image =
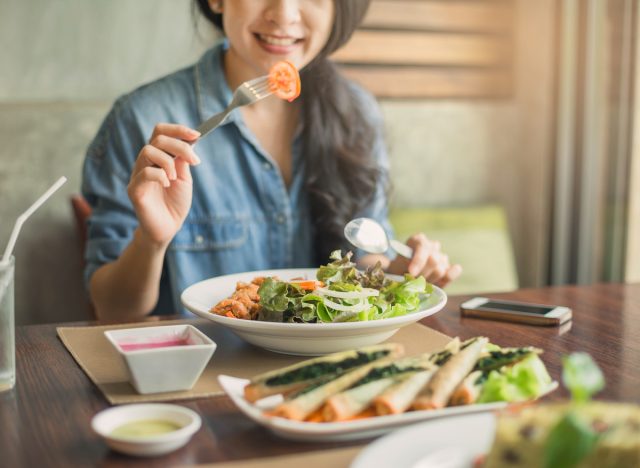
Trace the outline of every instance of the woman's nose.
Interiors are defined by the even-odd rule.
[[[293,24],[299,22],[301,17],[300,10],[300,0],[272,0],[267,7],[265,14],[266,19],[279,25],[284,25]]]

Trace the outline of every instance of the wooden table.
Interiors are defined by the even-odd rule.
[[[184,405],[198,412],[203,417],[203,427],[185,448],[161,458],[140,460],[112,453],[89,428],[93,414],[109,406],[102,395],[76,364],[57,337],[55,324],[21,327],[17,328],[17,387],[12,391],[0,395],[0,466],[94,466],[131,465],[160,466],[203,463],[271,456],[341,446],[338,444],[296,443],[279,439],[241,415],[226,397],[187,401]],[[451,336],[469,337],[483,334],[503,346],[533,345],[545,349],[542,357],[554,378],[560,381],[560,361],[562,355],[578,350],[589,352],[604,371],[607,385],[599,398],[640,403],[640,285],[600,284],[582,287],[575,286],[521,290],[491,297],[570,306],[575,316],[570,326],[561,329],[511,324],[459,317],[459,304],[468,297],[452,297],[444,310],[432,317],[422,320],[424,324]],[[553,394],[552,398],[567,397],[563,389]]]

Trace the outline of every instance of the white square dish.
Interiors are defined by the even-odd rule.
[[[106,331],[105,335],[125,361],[130,377],[130,381],[138,393],[144,394],[188,390],[195,384],[215,350],[217,345],[203,333],[191,325],[172,325],[113,330]]]

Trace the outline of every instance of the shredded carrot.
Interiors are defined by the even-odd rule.
[[[324,283],[320,281],[312,280],[290,280],[289,283],[294,284],[305,290],[314,290],[320,287],[324,287]]]
[[[232,312],[228,311],[225,313],[225,317],[226,316],[230,318],[235,318],[235,316]]]
[[[370,407],[355,415],[348,419],[346,420],[356,420],[368,418],[377,416],[376,410],[371,407]]]
[[[471,391],[467,386],[463,386],[458,388],[451,397],[449,403],[450,406],[454,406],[467,405],[473,403],[474,399],[474,396]]]
[[[312,422],[317,423],[326,422],[323,416],[323,406],[317,410],[313,412],[305,418],[304,422]],[[369,408],[349,418],[348,418],[341,421],[347,421],[363,419],[376,416],[376,412],[373,408]]]
[[[324,422],[322,407],[313,412],[305,418],[305,422]]]

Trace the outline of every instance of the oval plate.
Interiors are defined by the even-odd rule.
[[[329,422],[314,422],[298,421],[266,415],[265,411],[273,408],[283,400],[282,395],[273,395],[253,403],[244,399],[244,387],[248,384],[249,380],[226,375],[219,375],[218,380],[222,388],[241,412],[249,418],[282,438],[303,441],[320,442],[354,440],[372,437],[387,433],[404,426],[424,421],[429,421],[489,412],[508,407],[508,402],[498,402],[446,407],[441,409],[413,411],[397,414],[358,419],[351,421]],[[427,449],[425,439],[407,439],[407,443],[413,444],[424,455]],[[555,390],[559,385],[554,380],[541,397]],[[402,466],[392,462],[368,465],[369,466]],[[457,438],[456,443],[468,443],[467,439]],[[398,452],[389,452],[391,457]]]

